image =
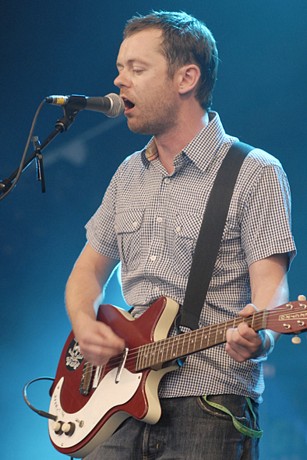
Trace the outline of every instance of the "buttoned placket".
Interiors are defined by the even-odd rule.
[[[147,261],[145,267],[145,271],[149,274],[153,272],[155,267],[161,260],[161,258],[165,257],[166,251],[165,244],[169,244],[165,239],[165,231],[168,204],[170,199],[171,190],[172,176],[165,175],[165,171],[162,172],[162,165],[156,163],[155,166],[162,174],[159,189],[157,192],[155,209],[153,210],[154,214],[153,228],[150,249],[149,247]],[[152,297],[152,293],[156,296],[161,294],[161,286],[151,286],[152,292],[148,292],[148,297]]]

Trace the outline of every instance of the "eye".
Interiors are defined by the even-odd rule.
[[[137,75],[139,75],[143,73],[144,69],[142,68],[133,68],[133,73]]]

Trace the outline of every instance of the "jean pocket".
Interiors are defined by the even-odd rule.
[[[252,403],[251,399],[242,396],[232,395],[219,395],[215,396],[202,396],[197,399],[204,411],[205,411],[213,416],[226,419],[231,420],[237,431],[246,436],[253,438],[260,438],[263,433],[257,426],[257,405]]]
[[[215,417],[217,417],[223,419],[230,419],[229,415],[226,414],[217,409],[218,408],[213,407],[206,402],[201,395],[197,399],[198,405],[201,409],[203,411]]]

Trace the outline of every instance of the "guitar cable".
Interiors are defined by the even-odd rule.
[[[28,406],[32,410],[39,415],[49,419],[56,421],[57,419],[58,418],[54,415],[42,410],[40,410],[33,406],[30,402],[27,395],[27,391],[30,386],[38,381],[44,381],[48,380],[53,382],[55,378],[47,377],[40,377],[32,380],[25,384],[24,388],[23,389],[23,396],[24,400]]]
[[[31,410],[32,410],[36,413],[41,416],[55,421],[57,420],[57,416],[54,415],[43,410],[38,409],[30,403],[27,393],[29,387],[33,384],[39,381],[54,381],[54,378],[48,377],[41,377],[33,379],[24,385],[23,392],[23,397],[25,402]],[[70,457],[69,456],[70,460],[74,460],[74,457]]]

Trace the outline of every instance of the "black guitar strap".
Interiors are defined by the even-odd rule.
[[[184,301],[181,314],[180,324],[191,329],[197,329],[201,310],[205,300],[221,241],[231,199],[236,180],[242,164],[245,158],[254,147],[241,142],[235,142],[231,147],[223,161],[215,180],[208,201],[197,241],[190,272]]]

